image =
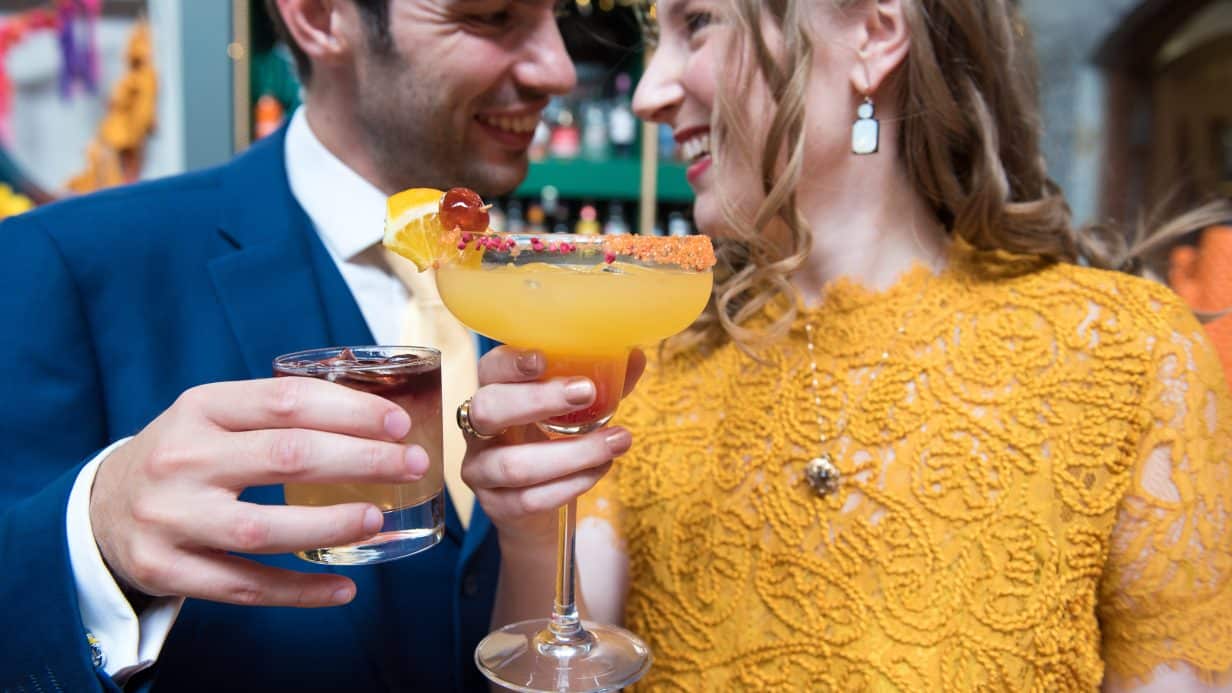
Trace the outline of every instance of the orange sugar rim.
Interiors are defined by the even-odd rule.
[[[602,244],[605,251],[614,255],[622,255],[657,264],[671,264],[686,269],[701,271],[711,268],[717,263],[710,237],[701,235],[678,237],[663,237],[628,235],[605,236]]]

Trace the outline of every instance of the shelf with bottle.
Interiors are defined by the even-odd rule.
[[[555,186],[567,197],[586,197],[600,199],[637,199],[642,193],[642,177],[645,173],[641,157],[643,129],[632,111],[633,76],[628,72],[614,70],[602,64],[578,63],[578,86],[570,96],[554,98],[545,110],[530,149],[531,164],[528,177],[515,195],[522,196],[534,195],[545,186]],[[669,131],[651,129],[657,134],[658,155],[655,196],[662,201],[685,202],[693,198],[685,177],[685,166],[675,158],[675,144]]]
[[[609,234],[622,235],[636,233],[637,202],[619,199],[601,200],[585,196],[572,197],[555,186],[549,185],[525,195],[516,194],[495,201],[490,211],[492,228],[500,231],[572,233],[587,235]],[[655,235],[669,235],[678,236],[696,233],[691,220],[691,208],[688,202],[662,202],[656,205],[655,219],[651,233]]]

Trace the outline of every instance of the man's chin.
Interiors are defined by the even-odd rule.
[[[529,157],[523,152],[520,156],[506,156],[494,161],[491,157],[479,168],[471,167],[464,179],[471,181],[469,186],[486,199],[507,195],[513,192],[526,178],[529,168]]]

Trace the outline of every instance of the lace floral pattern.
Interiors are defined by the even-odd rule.
[[[638,689],[660,691],[805,690],[1095,690],[1107,669],[1126,677],[1147,677],[1157,664],[1182,660],[1207,673],[1232,666],[1232,592],[1231,461],[1232,408],[1218,363],[1196,321],[1167,289],[1128,277],[1067,265],[1047,266],[1019,276],[983,272],[971,258],[958,257],[939,277],[917,267],[886,293],[875,294],[843,281],[830,287],[823,306],[802,312],[789,338],[749,356],[730,344],[653,364],[618,418],[635,432],[635,447],[581,504],[581,515],[613,523],[629,557],[631,581],[625,623],[655,651],[655,664]],[[819,452],[816,395],[821,402],[829,449],[844,477],[839,493],[819,499],[803,479],[804,465]],[[815,327],[819,392],[814,394],[804,336],[806,320]]]

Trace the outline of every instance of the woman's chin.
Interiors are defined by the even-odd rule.
[[[693,208],[693,222],[700,233],[715,238],[729,238],[733,236],[732,231],[724,218],[717,205],[708,199],[708,195],[698,195]]]

